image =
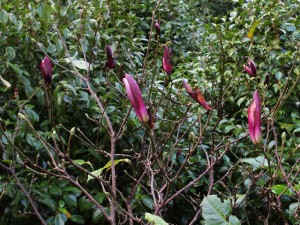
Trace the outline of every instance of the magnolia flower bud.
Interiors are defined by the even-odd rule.
[[[166,73],[170,74],[172,71],[172,66],[171,62],[172,56],[172,49],[166,45],[165,46],[163,56],[162,65],[163,63],[163,69]]]
[[[243,67],[245,72],[247,73],[252,77],[256,77],[256,65],[252,59],[250,58],[249,58],[247,63],[248,65],[246,66],[245,64]]]
[[[160,35],[160,31],[161,32],[159,23],[156,21],[155,26],[157,36],[158,35]]]
[[[50,59],[46,56],[45,56],[41,63],[41,68],[44,79],[47,84],[50,84],[52,80],[52,65]]]
[[[140,121],[145,123],[149,121],[149,117],[148,112],[145,106],[145,104],[142,97],[142,94],[138,85],[134,79],[128,74],[125,74],[125,78],[123,78],[123,82],[125,87],[128,98],[130,100],[131,104],[135,111]]]
[[[252,102],[250,106],[248,108],[248,126],[250,137],[253,143],[256,144],[261,143],[262,139],[261,122],[261,102],[258,90],[257,89],[254,93]]]
[[[212,109],[207,103],[204,97],[201,93],[198,87],[195,88],[194,91],[192,89],[188,84],[186,79],[181,80],[183,81],[183,85],[187,92],[194,100],[200,104],[207,110],[212,110]]]
[[[116,64],[115,59],[113,55],[113,54],[112,50],[110,46],[106,46],[106,51],[107,61],[105,65],[107,68],[112,69],[114,68]]]

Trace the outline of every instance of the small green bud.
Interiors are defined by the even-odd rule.
[[[74,135],[75,131],[75,127],[74,127],[70,130],[70,134],[71,136]]]
[[[18,117],[21,119],[27,120],[26,119],[25,115],[21,114],[23,113],[18,113]]]
[[[286,138],[286,132],[283,132],[281,136],[282,141],[285,142]]]

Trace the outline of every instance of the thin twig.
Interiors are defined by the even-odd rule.
[[[37,209],[34,203],[32,198],[28,192],[22,184],[16,174],[13,168],[11,167],[6,167],[4,164],[0,163],[0,166],[7,170],[14,178],[16,180],[17,184],[20,188],[21,190],[27,198],[29,202],[32,207],[35,214],[41,223],[41,224],[46,225],[48,225],[47,224]]]

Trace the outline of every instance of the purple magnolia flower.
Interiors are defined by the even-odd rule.
[[[113,55],[113,53],[111,47],[107,45],[106,47],[106,51],[107,61],[105,64],[106,67],[110,69],[113,69],[114,68],[116,64],[115,59]]]
[[[261,122],[261,102],[258,90],[257,89],[254,93],[252,102],[250,106],[248,108],[248,125],[250,137],[253,143],[256,144],[261,143],[262,139]]]
[[[147,109],[142,98],[142,94],[138,85],[134,79],[128,74],[125,74],[125,78],[123,78],[123,82],[125,86],[126,91],[129,101],[130,99],[131,104],[135,111],[140,121],[145,123],[149,121],[149,117]]]
[[[244,71],[250,75],[252,77],[256,77],[256,65],[252,59],[250,58],[249,57],[247,64],[249,65],[244,65]]]
[[[46,55],[43,60],[41,62],[41,68],[43,76],[44,79],[47,84],[50,84],[52,80],[52,65],[50,60]]]
[[[166,73],[170,74],[172,70],[171,57],[172,59],[172,49],[166,45],[165,46],[164,51],[162,65],[163,63],[163,69]]]
[[[188,84],[186,79],[181,80],[183,81],[183,85],[187,92],[194,100],[200,104],[207,110],[212,110],[212,109],[207,103],[204,97],[201,93],[198,87],[196,87],[194,91],[192,89]]]
[[[158,35],[160,35],[160,31],[161,32],[159,23],[156,21],[155,26],[157,36]]]

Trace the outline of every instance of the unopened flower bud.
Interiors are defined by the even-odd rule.
[[[159,23],[156,21],[155,26],[157,36],[158,35],[160,35],[160,31],[161,32]]]
[[[44,79],[47,84],[50,84],[52,80],[52,65],[50,59],[46,56],[45,56],[41,63],[41,68],[43,76]]]

